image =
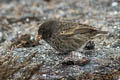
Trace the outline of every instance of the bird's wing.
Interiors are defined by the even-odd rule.
[[[98,31],[97,29],[91,26],[86,25],[82,24],[79,24],[81,25],[74,25],[70,27],[68,27],[65,29],[64,29],[58,33],[60,34],[58,35],[69,37],[76,36],[80,37],[78,36],[83,37],[89,38],[88,37],[96,35]]]

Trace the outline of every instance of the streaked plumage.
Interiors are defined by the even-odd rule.
[[[81,47],[95,36],[98,34],[103,33],[107,33],[106,31],[102,31],[98,30],[95,28],[91,26],[83,24],[70,22],[71,21],[63,21],[53,20],[49,20],[51,21],[47,21],[42,24],[39,28],[38,32],[38,36],[41,35],[42,35],[42,38],[55,49],[60,52],[65,52],[65,53],[69,52],[74,51]]]

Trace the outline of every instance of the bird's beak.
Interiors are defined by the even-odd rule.
[[[38,35],[37,37],[37,41],[38,40],[42,39],[42,35]]]

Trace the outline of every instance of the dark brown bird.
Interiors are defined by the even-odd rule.
[[[60,52],[66,53],[70,53],[69,52],[77,50],[77,49],[82,47],[86,43],[93,38],[98,34],[104,34],[108,33],[106,31],[102,31],[98,30],[95,28],[91,26],[83,24],[70,22],[71,21],[61,21],[55,20],[52,20],[45,22],[39,27],[38,34],[38,38],[42,38],[43,39],[55,49]]]

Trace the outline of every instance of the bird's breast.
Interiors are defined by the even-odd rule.
[[[49,45],[50,43],[50,47],[51,46],[56,50],[60,52],[64,52],[62,53],[66,52],[64,53],[74,51],[76,50],[86,43],[86,41],[83,41],[78,38],[79,39],[74,39],[70,38],[69,40],[68,38],[56,37],[52,38],[54,37],[51,38],[47,40],[46,40]]]

